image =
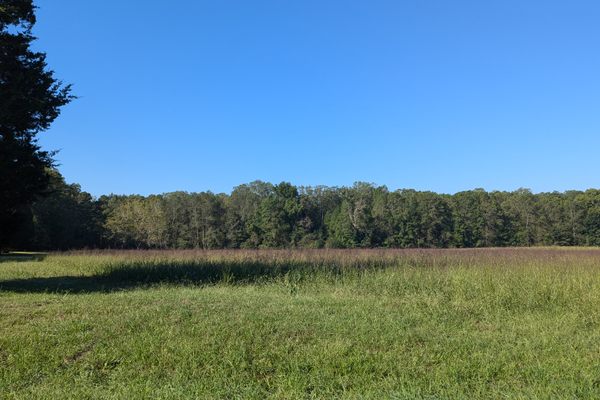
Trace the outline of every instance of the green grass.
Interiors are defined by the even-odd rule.
[[[271,399],[551,399],[600,398],[600,251],[576,249],[499,250],[383,251],[114,252],[37,255],[26,260],[0,256],[0,399],[180,399],[184,398]]]

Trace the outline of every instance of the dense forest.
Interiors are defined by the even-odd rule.
[[[10,247],[41,250],[91,248],[270,248],[443,247],[531,246],[540,245],[600,245],[600,190],[574,191],[533,194],[530,190],[522,189],[511,192],[472,190],[449,195],[408,189],[389,191],[386,187],[360,182],[350,187],[297,187],[289,183],[272,184],[258,181],[238,186],[229,194],[175,192],[149,196],[129,195],[105,195],[95,199],[75,184],[67,184],[57,171],[52,171],[50,189],[47,194],[21,211],[19,228]]]

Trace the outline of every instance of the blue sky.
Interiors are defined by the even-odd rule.
[[[355,180],[387,185],[390,189],[411,188],[449,193],[474,188],[510,190],[525,186],[537,192],[600,187],[600,1],[464,1],[347,1],[244,1],[222,0],[124,1],[38,0],[37,48],[47,52],[49,64],[59,78],[71,83],[79,99],[68,105],[50,130],[40,135],[40,142],[47,149],[59,149],[60,170],[69,182],[77,182],[94,195],[113,193],[160,193],[174,190],[228,192],[236,185],[257,179],[274,182],[287,181],[300,185],[351,185]]]

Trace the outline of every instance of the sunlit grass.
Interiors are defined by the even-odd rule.
[[[491,249],[487,250],[219,251],[117,252],[57,254],[28,261],[0,260],[0,398],[56,399],[65,398],[111,399],[178,398],[335,398],[478,399],[501,398],[600,398],[600,251],[593,249]]]

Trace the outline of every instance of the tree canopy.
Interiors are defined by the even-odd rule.
[[[390,191],[386,187],[360,182],[350,187],[298,187],[286,182],[275,184],[258,181],[238,186],[229,194],[175,192],[149,196],[131,195],[105,195],[95,199],[76,184],[67,184],[58,172],[51,170],[48,195],[35,201],[27,210],[13,240],[18,248],[44,250],[90,248],[178,248],[201,249],[230,248],[364,248],[376,247],[409,248],[562,245],[600,245],[600,190],[557,192],[535,194],[526,189],[504,192],[478,189],[460,192],[452,195],[406,189]]]
[[[42,150],[38,144],[36,137],[38,133],[47,129],[60,113],[60,108],[72,100],[71,88],[55,78],[53,72],[47,67],[45,53],[32,51],[30,47],[35,38],[30,31],[36,21],[34,12],[35,8],[31,0],[0,0],[0,249],[8,244],[31,202],[47,190],[50,180],[50,176],[47,171],[53,165],[52,152]]]

